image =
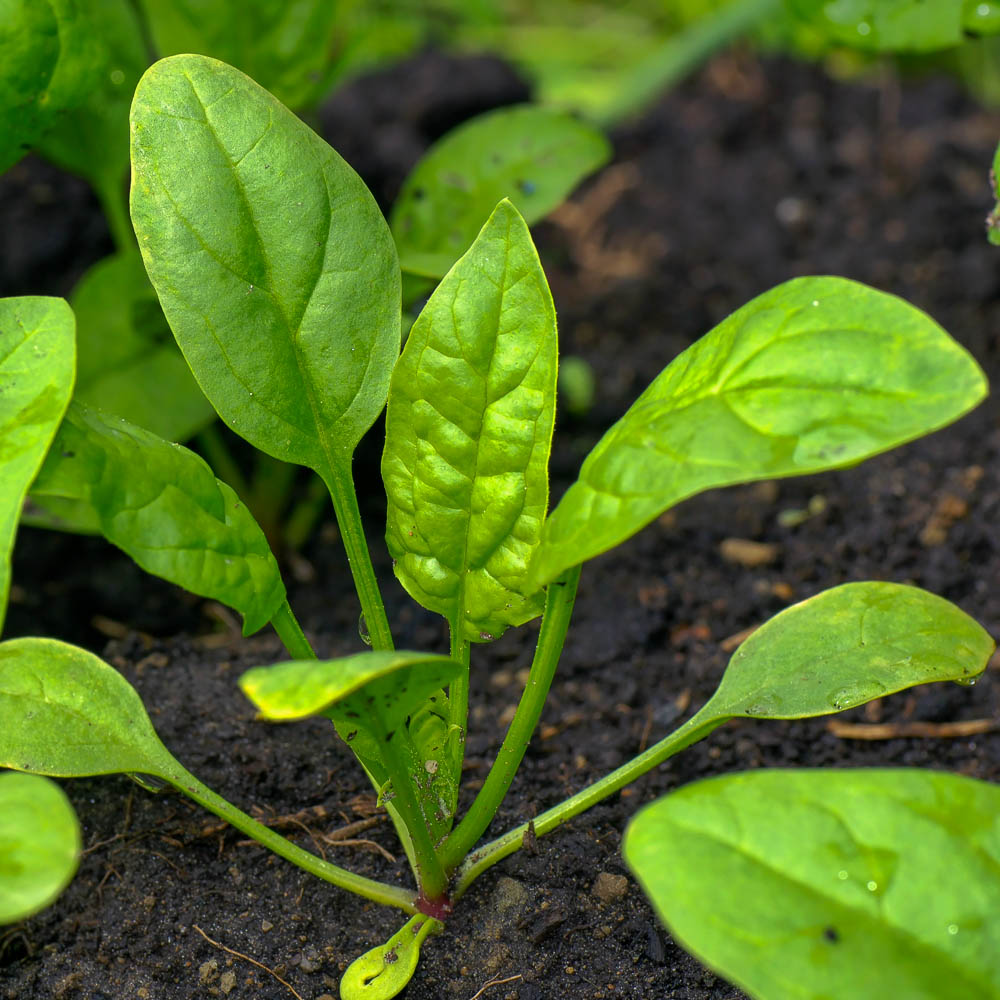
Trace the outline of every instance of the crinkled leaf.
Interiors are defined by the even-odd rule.
[[[216,478],[201,457],[119,418],[110,417],[75,402],[71,406],[42,469],[32,487],[32,496],[44,505],[48,497],[72,500],[85,512],[88,506],[107,539],[124,550],[143,568],[201,596],[217,599],[243,614],[245,635],[264,627],[286,598],[277,563],[259,526],[231,489]]]
[[[121,199],[124,194],[123,183],[128,167],[128,111],[135,87],[148,62],[146,48],[136,14],[128,0],[76,0],[76,4],[88,12],[89,30],[98,49],[93,56],[100,61],[100,71],[75,106],[60,116],[40,141],[40,151],[59,166],[84,176],[108,198]]]
[[[42,297],[0,299],[0,458],[3,464],[3,475],[0,481],[0,626],[5,614],[10,583],[10,558],[17,522],[28,487],[40,467],[71,396],[74,376],[74,316],[63,299]]]
[[[119,673],[95,656],[79,648],[52,639],[28,638],[0,642],[0,767],[64,778],[123,772],[159,774],[173,762],[154,731],[138,694]]]
[[[164,56],[193,52],[214,56],[240,69],[290,107],[301,108],[316,102],[328,88],[331,54],[335,47],[337,27],[351,5],[341,0],[256,0],[251,4],[237,6],[230,0],[141,0],[157,50]]]
[[[967,778],[921,770],[769,771],[714,778],[681,789],[641,811],[625,832],[625,858],[671,932],[686,949],[754,997],[770,1000],[886,999],[1000,998],[1000,787]]]
[[[77,380],[74,399],[125,419],[170,441],[184,442],[215,419],[215,411],[200,390],[174,341],[137,253],[112,255],[93,266],[76,286],[71,302],[77,318]]]
[[[266,718],[281,721],[322,714],[332,719],[341,737],[349,744],[377,787],[384,785],[389,776],[382,759],[381,745],[390,740],[398,740],[406,758],[419,804],[434,842],[447,833],[454,816],[460,775],[452,770],[451,755],[445,751],[448,738],[447,698],[442,690],[463,670],[460,664],[445,657],[423,653],[371,651],[331,661],[292,661],[250,670],[240,678],[240,687]]]
[[[951,680],[969,681],[984,670],[995,645],[986,630],[949,601],[918,588],[885,582],[858,582],[832,588],[782,611],[754,632],[735,652],[716,692],[701,712],[716,717],[802,718],[841,711],[918,684]]]
[[[6,772],[0,774],[0,924],[19,921],[50,904],[61,893],[76,871],[81,844],[79,826],[74,811],[62,789],[53,782],[38,776]]]
[[[559,205],[582,179],[607,161],[611,153],[610,145],[601,132],[561,111],[533,106],[500,109],[479,116],[455,128],[435,144],[408,176],[391,213],[391,227],[404,269],[431,277],[442,277],[471,244],[485,219],[501,199],[510,198],[530,226]]]
[[[811,277],[791,280],[752,300],[675,359],[591,451],[574,482],[549,518],[531,568],[535,584],[545,584],[566,568],[594,557],[629,537],[672,505],[705,489],[758,479],[798,475],[847,466],[948,424],[977,404],[986,394],[986,380],[975,361],[926,314],[893,296],[838,277]]]
[[[98,83],[106,67],[105,55],[95,17],[95,0],[4,0],[0,13],[0,173],[12,165],[68,110],[79,104]]]
[[[386,443],[382,467],[388,497],[387,540],[397,576],[410,594],[424,606],[440,613],[467,639],[488,640],[542,612],[542,596],[524,591],[525,571],[539,538],[548,498],[547,468],[554,416],[557,351],[555,312],[546,280],[525,223],[509,201],[499,204],[470,250],[440,284],[414,324],[393,375],[386,421]]]
[[[312,467],[330,482],[331,468],[346,469],[353,449],[383,407],[400,341],[400,277],[391,235],[372,197],[352,169],[320,138],[262,88],[234,68],[203,56],[183,55],[159,61],[141,79],[132,108],[132,217],[148,272],[171,327],[201,387],[224,421],[258,448],[279,459]]]

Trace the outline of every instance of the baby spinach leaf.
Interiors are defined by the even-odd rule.
[[[74,316],[63,299],[43,297],[0,298],[0,460],[3,464],[3,475],[0,481],[0,627],[4,620],[10,583],[10,558],[17,522],[28,487],[40,467],[70,399],[74,374]]]
[[[717,691],[701,712],[721,718],[740,716],[776,719],[803,718],[841,711],[918,684],[950,680],[970,680],[984,669],[995,647],[991,637],[978,623],[948,601],[919,588],[884,582],[859,582],[832,588],[780,612],[745,640],[732,657]]]
[[[88,179],[106,200],[113,198],[120,203],[124,192],[123,183],[128,166],[128,111],[135,87],[148,62],[145,44],[135,12],[127,0],[77,0],[76,5],[87,12],[89,37],[96,50],[92,58],[99,60],[99,70],[74,107],[60,115],[38,144],[40,151],[53,162]]]
[[[174,334],[200,385],[226,423],[261,450],[281,460],[309,466],[330,483],[335,468],[343,472],[358,441],[382,409],[400,342],[400,277],[392,238],[375,202],[357,175],[329,146],[262,88],[234,68],[204,56],[182,55],[157,62],[141,79],[132,108],[132,217],[147,269]]]
[[[164,56],[192,52],[210,54],[237,67],[294,109],[304,107],[319,99],[328,87],[330,63],[338,24],[353,5],[343,0],[261,0],[237,8],[230,0],[141,0],[157,50]]]
[[[986,379],[973,359],[928,316],[899,298],[838,277],[795,278],[752,300],[672,361],[592,450],[574,482],[547,521],[532,567],[534,584],[551,581],[559,572],[612,548],[679,501],[707,489],[751,480],[805,474],[849,465],[946,425],[976,405],[986,394]]]
[[[477,117],[457,127],[437,142],[409,174],[392,211],[390,221],[404,271],[435,278],[442,277],[471,244],[486,217],[501,199],[509,198],[530,225],[547,215],[587,176],[611,158],[611,146],[601,132],[567,114],[550,108],[524,106],[497,110]]]
[[[0,642],[0,767],[58,777],[75,777],[122,772],[161,775],[172,768],[173,761],[156,734],[137,693],[120,674],[97,657],[77,647],[51,639],[25,638]]]
[[[71,302],[77,321],[77,379],[74,399],[125,419],[167,440],[184,442],[216,418],[214,410],[200,390],[172,337],[137,252],[113,255],[95,264],[75,287]]]
[[[540,534],[548,497],[547,469],[554,416],[557,345],[555,313],[548,286],[525,223],[511,203],[502,201],[470,249],[439,285],[413,326],[392,378],[382,468],[388,497],[387,540],[397,576],[414,599],[447,618],[456,632],[473,641],[488,640],[542,612],[542,596],[524,591],[525,571]]]
[[[698,958],[755,997],[779,1000],[824,1000],[829,997],[874,1000],[895,996],[916,1000],[938,1000],[943,997],[1000,998],[1000,931],[995,916],[1000,908],[1000,787],[962,777],[920,770],[779,771],[769,770],[710,779],[685,787],[641,811],[626,831],[623,854],[673,935]]]
[[[19,921],[48,905],[61,893],[76,871],[81,844],[79,826],[74,811],[62,789],[55,783],[39,776],[5,772],[0,774],[0,924]]]
[[[119,418],[109,417],[76,402],[70,406],[47,459],[32,487],[32,496],[45,505],[48,497],[75,501],[76,511],[97,523],[102,534],[130,555],[143,568],[201,596],[217,599],[244,614],[244,634],[251,634],[266,625],[283,602],[286,595],[277,564],[260,528],[232,490],[217,479],[199,456]]]
[[[459,663],[435,654],[371,651],[331,661],[292,661],[248,671],[240,678],[240,687],[265,718],[283,722],[319,714],[329,717],[365,768],[376,787],[381,788],[390,779],[381,748],[392,740],[399,744],[418,803],[433,843],[448,832],[455,813],[460,775],[453,767],[445,746],[448,737],[447,700],[442,689],[463,670]]]

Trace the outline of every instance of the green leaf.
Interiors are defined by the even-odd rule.
[[[578,481],[571,486],[549,518],[532,565],[533,581],[540,585],[553,579],[562,571],[612,548],[679,501],[706,489],[759,479],[799,475],[848,466],[946,425],[976,405],[986,394],[986,379],[972,358],[924,313],[893,296],[838,277],[811,277],[791,280],[752,300],[674,360],[598,443],[583,464]]]
[[[269,94],[234,68],[205,57],[184,55],[159,61],[141,79],[132,108],[132,217],[145,263],[167,319],[202,389],[227,424],[261,450],[281,460],[309,466],[330,483],[334,470],[349,468],[350,454],[383,407],[400,341],[400,278],[392,239],[372,197],[356,174],[333,150]]]
[[[1000,245],[1000,145],[997,146],[990,174],[990,187],[996,202],[986,221],[987,227],[987,240],[994,245]]]
[[[15,770],[60,777],[77,777],[122,772],[158,775],[173,762],[154,731],[139,696],[123,677],[99,658],[79,648],[52,639],[26,638],[0,642],[0,766]]]
[[[918,770],[777,771],[771,770],[716,778],[685,787],[641,811],[626,831],[623,854],[674,937],[698,958],[756,998],[771,1000],[826,1000],[835,996],[861,1000],[1000,997],[1000,926],[995,919],[1000,906],[1000,787],[958,776]]]
[[[134,89],[148,62],[145,44],[137,17],[128,0],[75,0],[76,5],[86,13],[88,28],[95,50],[92,59],[99,61],[99,71],[76,105],[58,118],[40,141],[40,150],[45,156],[61,167],[84,176],[107,197],[122,198],[122,185],[128,166],[128,111]]]
[[[342,0],[259,0],[238,8],[229,0],[141,0],[157,50],[164,56],[192,52],[210,55],[233,65],[251,77],[289,106],[299,108],[314,104],[328,88],[329,71],[338,25],[350,5]]]
[[[45,463],[32,488],[32,496],[44,504],[48,497],[75,501],[80,511],[90,510],[104,536],[131,556],[143,568],[201,596],[217,599],[244,614],[244,634],[251,634],[267,624],[284,601],[285,593],[278,566],[261,530],[232,490],[216,478],[202,458],[119,418],[109,417],[74,401],[69,410]]]
[[[563,112],[534,106],[499,109],[479,116],[454,129],[435,144],[408,176],[391,213],[391,227],[404,269],[428,277],[441,278],[471,244],[486,217],[501,199],[509,198],[530,225],[544,217],[567,197],[576,185],[610,158],[611,146],[601,132]]]
[[[1000,34],[1000,4],[994,0],[964,0],[962,17],[964,31],[969,34],[981,36]]]
[[[5,614],[10,584],[10,558],[18,519],[28,487],[40,467],[70,399],[74,374],[74,316],[63,299],[42,297],[0,298],[0,460],[4,466],[0,487],[0,627]]]
[[[105,67],[104,54],[91,5],[83,0],[4,0],[0,13],[0,173],[14,163],[67,111],[83,101],[97,84]]]
[[[776,719],[804,718],[841,711],[918,684],[950,680],[969,682],[984,670],[996,644],[979,624],[950,602],[918,588],[885,582],[859,582],[835,587],[780,612],[745,640],[732,657],[718,689],[699,714],[719,719],[741,716]]]
[[[76,871],[81,846],[79,826],[74,812],[64,792],[53,782],[39,776],[0,772],[0,924],[17,922],[50,904],[61,893]]]
[[[815,29],[838,43],[865,50],[881,52],[928,52],[959,45],[963,39],[963,3],[951,0],[863,0],[790,0],[792,9]]]
[[[434,842],[449,831],[454,816],[460,774],[454,771],[445,744],[448,738],[447,699],[442,689],[463,670],[460,664],[445,657],[424,653],[371,651],[335,660],[321,661],[291,661],[250,670],[241,677],[239,686],[266,719],[286,721],[324,714],[335,723],[338,733],[348,743],[378,788],[389,779],[382,756],[382,746],[392,740],[401,744],[417,800]]]
[[[77,381],[74,399],[120,417],[170,441],[184,442],[215,419],[215,411],[202,393],[175,344],[137,253],[113,255],[95,264],[77,284],[71,301],[77,320]]]
[[[525,222],[506,200],[498,206],[469,251],[439,285],[414,324],[392,377],[382,469],[388,497],[387,540],[397,576],[410,594],[424,606],[440,613],[468,640],[488,640],[542,612],[542,595],[524,590],[526,568],[539,539],[548,499],[547,469],[554,416],[557,345],[555,313],[548,286]]]

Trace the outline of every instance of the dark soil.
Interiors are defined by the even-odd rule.
[[[1000,119],[979,110],[947,79],[838,83],[809,66],[728,53],[616,136],[616,160],[537,233],[560,313],[563,353],[583,356],[598,373],[597,401],[585,418],[562,418],[552,457],[557,497],[598,435],[674,355],[748,298],[796,274],[835,272],[899,294],[926,309],[974,353],[994,380],[1000,375],[1000,255],[983,237],[983,218],[991,206],[986,180]],[[849,471],[709,493],[685,503],[585,570],[564,660],[537,737],[493,829],[499,833],[593,781],[683,721],[715,688],[736,635],[796,601],[850,579],[909,581],[954,600],[995,634],[1000,633],[1000,430],[992,401],[957,426]],[[307,1000],[336,996],[339,974],[355,956],[393,934],[400,918],[323,884],[261,850],[176,795],[150,795],[123,777],[66,783],[83,822],[86,850],[79,875],[57,905],[20,926],[0,931],[0,998],[284,998],[294,995],[264,965]],[[674,945],[630,878],[619,897],[599,900],[592,891],[600,873],[624,874],[618,845],[628,817],[643,803],[700,776],[767,766],[903,765],[946,769],[994,781],[1000,778],[1000,737],[847,740],[819,720],[801,723],[732,723],[639,782],[483,876],[459,905],[445,935],[428,942],[408,999],[727,998],[742,996]],[[259,809],[306,848],[337,827],[380,814],[359,770],[322,722],[275,728],[257,722],[235,686],[242,669],[283,656],[270,635],[240,642],[201,603],[139,576],[124,558],[101,543],[22,531],[8,634],[43,633],[79,641],[102,653],[137,685],[167,746],[208,784],[246,809]],[[441,94],[474,90],[487,73],[474,64],[449,64],[422,109],[395,98],[417,91],[402,69],[343,91],[323,116],[344,150],[364,148],[367,107],[378,108],[380,164],[363,166],[385,202],[415,154],[452,114]],[[0,186],[6,241],[4,291],[65,292],[69,277],[108,249],[98,222],[51,214],[12,235],[25,189],[63,183],[25,163]],[[529,627],[475,651],[467,778],[470,791],[483,779],[520,691],[534,635]],[[292,588],[292,603],[323,653],[356,649],[357,611],[334,526],[326,524],[305,553],[317,579]],[[997,720],[1000,679],[990,670],[976,687],[928,686],[885,699],[848,715],[854,721]],[[378,538],[377,447],[369,446],[357,460],[379,573],[387,585],[390,615],[403,646],[442,648],[443,628],[400,594]],[[381,879],[406,879],[388,823],[378,820],[352,846],[324,846],[329,858]],[[765,544],[767,560],[754,568],[727,561],[722,543],[731,537]],[[520,85],[508,75],[490,101],[504,104]],[[118,621],[124,635],[102,648]],[[425,80],[420,59],[408,71]]]

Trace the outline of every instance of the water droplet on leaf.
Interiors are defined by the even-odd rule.
[[[372,641],[367,625],[363,611],[359,617],[358,629],[360,638],[365,645],[372,646]]]

